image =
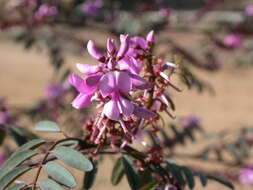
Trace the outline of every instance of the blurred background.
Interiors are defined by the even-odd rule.
[[[94,40],[104,50],[107,37],[117,38],[118,34],[125,33],[145,36],[150,29],[155,30],[157,46],[156,53],[169,60],[175,55],[181,56],[185,65],[189,67],[194,76],[198,79],[195,85],[189,90],[186,85],[177,82],[183,92],[173,92],[172,97],[176,106],[176,111],[172,114],[179,118],[186,115],[197,115],[201,120],[201,124],[207,133],[217,133],[223,131],[237,130],[242,127],[253,127],[252,113],[253,109],[253,43],[252,39],[253,33],[253,0],[144,0],[46,0],[1,0],[0,5],[0,93],[0,98],[5,100],[7,106],[13,109],[33,106],[37,102],[48,97],[48,85],[59,83],[64,75],[73,72],[78,73],[75,67],[75,63],[96,63],[87,55],[86,46],[87,40]],[[109,171],[111,171],[113,160],[107,158],[104,164],[99,168],[97,180],[93,189],[128,189],[126,179],[118,186],[111,186]],[[214,170],[224,170],[224,165],[217,163],[201,162],[206,168]],[[180,164],[192,164],[197,167],[199,163],[188,159],[175,158]],[[225,187],[211,182],[206,189],[225,189]],[[236,184],[237,189],[252,189],[252,185],[242,185]],[[197,145],[191,142],[186,148],[190,153]],[[178,152],[186,147],[178,146]],[[200,185],[197,189],[203,189]],[[252,163],[249,159],[248,164]]]

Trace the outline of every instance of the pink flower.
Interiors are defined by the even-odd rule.
[[[246,7],[244,13],[245,15],[249,17],[253,17],[253,5],[250,5]]]
[[[253,183],[253,167],[247,166],[249,167],[242,168],[239,175],[239,181],[243,184],[248,184],[252,185]]]
[[[101,74],[95,75],[93,75],[84,79],[74,74],[73,74],[69,76],[69,83],[76,88],[76,89],[79,93],[79,94],[72,102],[72,106],[76,108],[77,109],[84,108],[88,106],[94,93],[96,92],[99,79],[101,76]]]
[[[119,120],[121,114],[127,117],[131,116],[133,112],[134,108],[134,105],[127,99],[122,97],[123,94],[127,94],[130,92],[131,88],[131,83],[130,76],[125,72],[113,71],[115,72],[110,72],[104,75],[101,79],[99,87],[101,93],[103,97],[111,96],[111,100],[105,104],[103,113],[109,118],[113,120]]]
[[[41,20],[45,18],[46,17],[53,17],[57,16],[58,12],[58,11],[57,7],[48,5],[49,4],[42,4],[35,13],[35,18],[39,20]]]
[[[240,48],[242,45],[242,39],[240,35],[236,34],[229,34],[231,35],[227,35],[224,39],[224,43],[223,41],[224,45],[226,45],[227,47],[234,48]]]
[[[50,99],[52,99],[59,98],[63,96],[65,91],[63,87],[63,85],[59,84],[51,84],[46,88],[46,92],[45,92],[47,97]]]

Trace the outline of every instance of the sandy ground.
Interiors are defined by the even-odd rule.
[[[253,126],[253,119],[252,115],[253,107],[253,103],[252,99],[253,95],[253,68],[249,69],[237,69],[226,65],[224,70],[215,74],[205,73],[198,73],[202,78],[210,82],[216,90],[216,95],[214,96],[207,93],[199,94],[194,91],[189,91],[186,89],[181,93],[174,93],[173,97],[177,107],[176,116],[191,114],[199,115],[202,119],[206,131],[211,132],[217,132],[226,129],[234,129],[245,125],[248,126]],[[2,39],[0,42],[0,88],[1,86],[0,97],[5,96],[10,104],[19,105],[30,104],[43,96],[44,88],[51,76],[52,72],[45,54],[34,51],[24,51],[22,47],[6,40]],[[112,163],[112,159],[106,159],[104,164],[99,168],[98,179],[95,183],[94,189],[100,190],[105,189],[115,189],[119,190],[128,189],[125,179],[120,186],[112,187],[109,181]],[[207,190],[212,190],[227,189],[215,183],[209,183]],[[67,59],[68,64],[73,64],[84,59],[79,57],[71,57]],[[237,186],[242,190],[251,189],[250,187],[242,186]],[[204,188],[199,186],[199,190]],[[178,38],[183,41],[179,35]],[[225,65],[230,63],[225,62]]]

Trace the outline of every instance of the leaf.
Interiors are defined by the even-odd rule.
[[[68,146],[72,148],[76,147],[79,143],[77,140],[66,140],[66,141],[59,143],[58,146]]]
[[[177,164],[171,163],[171,162],[167,160],[166,162],[168,166],[168,168],[170,172],[176,180],[177,180],[179,184],[184,185],[185,185],[186,182],[185,181],[181,172],[181,167],[176,165]]]
[[[73,149],[68,147],[60,146],[61,147],[57,147],[54,151],[53,149],[53,154],[60,160],[72,167],[83,171],[91,171],[93,168],[93,166],[90,160],[85,157],[79,152]]]
[[[241,157],[237,151],[236,147],[234,145],[230,144],[226,144],[225,146],[228,151],[231,155],[233,157],[239,162],[240,162],[241,158]]]
[[[26,129],[21,127],[14,126],[10,126],[9,129],[10,129],[10,133],[13,137],[17,144],[20,146],[28,142],[29,140],[38,138],[38,137]]]
[[[37,154],[36,152],[29,150],[26,150],[22,151],[16,154],[14,153],[5,163],[0,170],[0,179],[2,178],[9,172],[22,163],[26,160]]]
[[[186,143],[184,142],[184,138],[182,134],[177,130],[176,126],[172,125],[170,125],[171,130],[173,131],[178,141],[182,144]]]
[[[43,144],[44,142],[45,144],[45,140],[39,139],[35,139],[28,142],[29,143],[24,144],[15,151],[14,154],[16,154],[22,151],[32,149]]]
[[[194,175],[199,176],[200,181],[203,187],[205,187],[207,184],[207,180],[205,175],[201,173],[198,172]]]
[[[148,183],[147,184],[140,188],[140,190],[155,190],[156,187],[158,183],[157,181],[152,181]]]
[[[20,190],[26,186],[26,184],[15,184],[11,186],[7,188],[5,189],[7,190]]]
[[[22,174],[29,170],[30,169],[32,168],[28,167],[19,167],[17,168],[13,169],[15,170],[10,171],[0,179],[0,190],[2,190],[13,181]]]
[[[64,190],[61,186],[52,180],[50,179],[46,179],[39,181],[39,182],[38,184],[41,189],[42,190]]]
[[[186,167],[181,167],[181,169],[185,175],[185,178],[190,189],[193,189],[195,186],[195,182],[193,174],[191,170]]]
[[[98,165],[95,161],[95,163],[93,162],[94,169],[92,171],[86,172],[84,177],[83,188],[86,189],[90,189],[92,186],[95,180],[97,172],[97,165]]]
[[[122,160],[120,157],[116,162],[113,168],[113,170],[111,176],[111,182],[113,185],[117,185],[120,182],[124,175],[124,170]]]
[[[232,189],[234,189],[234,185],[225,179],[224,178],[212,175],[206,175],[207,178],[213,180],[214,180]]]
[[[131,188],[131,189],[135,190],[139,189],[140,181],[139,183],[139,178],[137,174],[137,173],[133,167],[133,164],[129,157],[128,158],[125,154],[122,158],[122,161],[125,173],[127,177],[128,182]]]
[[[36,124],[35,129],[35,130],[40,131],[55,132],[59,132],[61,131],[59,126],[54,122],[45,120],[46,121],[42,121]]]
[[[76,181],[72,174],[65,168],[59,164],[54,162],[48,162],[45,166],[44,164],[44,168],[50,177],[51,177],[58,182],[68,187],[73,188],[77,185]]]
[[[250,150],[249,146],[245,140],[241,137],[239,137],[238,140],[239,147],[241,152],[245,157],[249,157],[250,155]]]

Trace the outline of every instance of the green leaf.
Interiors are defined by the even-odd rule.
[[[76,147],[79,143],[77,140],[67,140],[63,142],[58,144],[58,146],[68,146],[72,148]]]
[[[7,190],[19,190],[25,187],[27,185],[25,184],[15,184],[7,188],[5,189]]]
[[[61,147],[57,147],[54,151],[53,149],[53,154],[60,160],[72,167],[83,171],[91,171],[93,168],[93,166],[90,160],[85,157],[79,152],[73,149],[68,147],[60,146]]]
[[[97,172],[97,165],[98,165],[95,161],[95,163],[93,162],[94,169],[91,171],[85,173],[83,184],[83,188],[86,189],[90,189],[92,186],[95,180]]]
[[[42,121],[36,124],[38,125],[35,126],[35,130],[40,131],[55,132],[59,132],[61,131],[60,128],[55,122],[49,121],[45,120],[47,121]]]
[[[177,164],[171,163],[171,162],[167,160],[166,162],[168,166],[168,168],[170,172],[173,176],[178,182],[179,184],[184,185],[185,185],[186,182],[185,181],[183,176],[181,172],[182,172],[181,167],[176,165]]]
[[[50,179],[46,179],[39,181],[39,182],[38,184],[41,189],[42,190],[64,190],[61,186],[52,180]]]
[[[170,125],[171,130],[173,131],[177,139],[181,144],[185,144],[183,135],[177,130],[176,126],[172,125]]]
[[[206,175],[207,178],[213,180],[214,180],[232,189],[234,189],[234,185],[225,179],[224,178],[212,175]]]
[[[113,185],[117,185],[120,182],[124,175],[124,170],[122,160],[120,157],[116,162],[113,168],[113,170],[111,176],[111,182]]]
[[[207,184],[207,179],[205,175],[201,173],[198,172],[194,175],[199,176],[200,181],[203,187],[205,187]]]
[[[131,188],[131,189],[135,190],[139,189],[140,184],[139,180],[139,176],[138,176],[136,171],[133,166],[133,164],[129,157],[128,158],[125,154],[122,158],[122,161],[125,173],[127,177],[128,182]]]
[[[2,190],[13,181],[22,174],[29,170],[30,169],[32,168],[28,167],[19,167],[17,168],[16,168],[13,170],[9,172],[0,179],[0,190]]]
[[[239,163],[241,159],[241,157],[237,151],[236,147],[234,145],[230,144],[226,144],[225,146],[226,148],[233,158],[235,158]]]
[[[36,139],[38,138],[37,136],[26,129],[21,127],[14,126],[10,126],[9,129],[10,129],[10,133],[13,137],[17,144],[20,146],[26,143],[30,140],[32,139]]]
[[[195,186],[195,182],[193,174],[191,170],[186,167],[181,167],[181,169],[185,175],[185,178],[190,189],[193,189]]]
[[[45,140],[39,139],[34,139],[28,142],[29,143],[24,144],[15,151],[14,154],[16,154],[22,151],[32,149],[37,147],[38,146],[43,145],[41,144],[45,143]]]
[[[152,181],[148,183],[147,184],[140,188],[140,190],[155,190],[156,185],[157,187],[158,182],[156,181]]]
[[[15,154],[15,153],[7,160],[0,170],[0,180],[9,172],[22,163],[26,160],[37,154],[36,152],[29,150],[25,150],[20,152],[19,152]]]
[[[246,141],[241,137],[238,138],[239,147],[241,152],[245,157],[249,157],[250,155],[250,148]]]
[[[77,185],[76,181],[72,174],[65,168],[59,164],[54,162],[48,162],[45,166],[44,164],[44,168],[50,177],[51,177],[58,182],[68,187],[73,188]]]

